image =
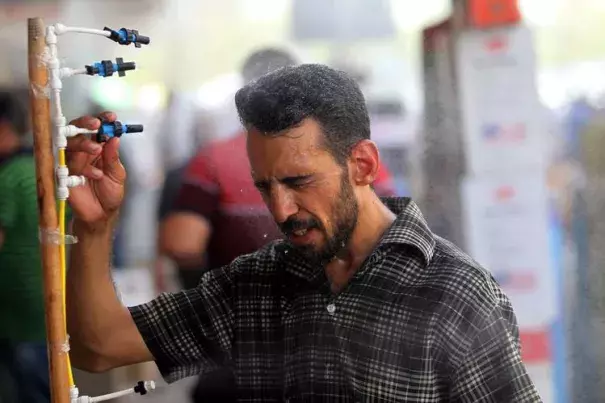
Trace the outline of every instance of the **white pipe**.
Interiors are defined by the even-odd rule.
[[[69,27],[62,24],[56,23],[58,24],[53,25],[57,35],[61,35],[69,32],[73,32],[91,34],[107,37],[111,35],[110,31],[89,28],[77,27]]]

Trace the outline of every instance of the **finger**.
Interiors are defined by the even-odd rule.
[[[67,152],[72,153],[83,152],[88,154],[95,155],[99,154],[102,150],[102,145],[92,140],[85,135],[81,134],[67,139]]]
[[[101,158],[102,148],[99,149],[99,151],[90,153],[86,152],[70,152],[68,147],[66,154],[66,161],[68,166],[71,173],[77,175],[85,175],[88,168],[96,165],[97,161]],[[90,174],[92,179],[95,175]]]
[[[121,183],[125,180],[126,175],[125,170],[120,160],[119,155],[119,145],[120,143],[119,138],[112,138],[105,144],[103,153],[102,153],[104,173],[109,176],[114,180]]]
[[[101,122],[99,118],[98,117],[88,116],[85,116],[81,117],[71,121],[70,124],[78,127],[93,130],[97,130],[101,126]]]
[[[101,179],[104,175],[103,171],[91,165],[87,165],[89,166],[85,166],[79,174],[85,176],[85,177],[90,179],[97,180]]]
[[[113,122],[117,119],[117,115],[113,112],[109,111],[106,111],[99,114],[99,118],[105,121],[109,122]]]

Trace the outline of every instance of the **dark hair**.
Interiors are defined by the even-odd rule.
[[[243,64],[241,73],[246,84],[254,80],[255,80],[268,73],[281,68],[298,64],[298,62],[295,57],[285,50],[271,47],[267,47],[255,51],[248,56]]]
[[[319,64],[303,64],[298,66],[282,68],[264,76],[240,89],[235,96],[235,102],[241,122],[248,129],[253,128],[268,135],[276,135],[285,130],[297,127],[304,119],[311,118],[318,122],[324,132],[325,144],[339,164],[345,163],[353,146],[362,140],[370,138],[370,122],[363,94],[356,82],[345,73]]]
[[[27,90],[21,89],[12,89],[6,90],[2,89],[0,92],[0,122],[6,122],[10,124],[17,135],[22,136],[28,132],[30,127],[27,103],[28,99],[28,94]]]

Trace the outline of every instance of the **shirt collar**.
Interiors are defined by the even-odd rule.
[[[432,259],[435,247],[435,240],[433,234],[430,230],[427,223],[418,207],[410,198],[398,197],[384,197],[380,200],[397,216],[390,228],[384,234],[375,251],[380,253],[383,258],[388,247],[413,247],[421,253],[427,265]],[[324,274],[323,268],[319,268],[306,262],[297,251],[285,243],[281,242],[276,245],[278,254],[282,257],[281,261],[288,272],[312,282]]]
[[[391,226],[386,232],[382,238],[378,246],[379,248],[384,245],[401,245],[414,247],[421,252],[426,262],[429,263],[432,259],[435,247],[435,239],[425,219],[417,205],[410,198],[404,197],[384,197],[380,199],[397,217]]]

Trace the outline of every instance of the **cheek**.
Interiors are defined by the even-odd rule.
[[[334,219],[338,214],[338,212],[334,211],[335,205],[333,197],[326,192],[321,192],[312,196],[310,195],[306,195],[301,198],[301,209],[305,211],[308,216],[312,217],[320,223],[323,230],[329,235],[333,234],[334,224],[335,226]]]
[[[325,228],[330,228],[332,217],[337,216],[337,212],[333,210],[339,205],[339,201],[341,197],[341,173],[336,172],[332,175],[323,174],[322,179],[318,179],[306,185],[302,189],[293,190],[296,202],[300,209],[318,220],[323,224]]]
[[[310,213],[319,215],[322,214],[330,213],[330,209],[339,195],[338,189],[331,183],[327,181],[322,181],[307,185],[302,189],[295,191],[297,200],[300,207],[310,212]]]

